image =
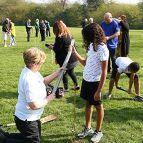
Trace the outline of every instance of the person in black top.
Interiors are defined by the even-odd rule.
[[[123,57],[127,57],[129,53],[130,40],[129,35],[129,25],[127,21],[127,19],[125,15],[121,15],[121,20],[119,24],[120,24],[121,28],[121,56]]]
[[[26,26],[27,38],[27,42],[31,41],[30,40],[30,31],[32,28],[31,24],[31,20],[29,18],[25,25]]]
[[[55,60],[58,65],[59,63],[59,65],[61,68],[63,64],[66,57],[68,53],[69,47],[71,43],[72,38],[70,32],[66,26],[62,21],[56,21],[53,26],[53,32],[55,36],[55,41],[53,49],[55,53]],[[69,75],[74,83],[74,88],[72,89],[77,90],[79,90],[79,86],[78,85],[76,76],[74,72],[74,69],[77,64],[77,59],[73,53],[72,53],[67,66],[67,69],[64,75],[63,76],[64,91],[68,91],[69,90],[68,87],[68,81],[67,74]]]
[[[43,19],[42,21],[41,19],[40,26],[40,31],[41,37],[41,41],[45,41],[46,37],[46,26]]]
[[[8,35],[10,32],[10,22],[8,18],[6,18],[2,23],[2,29],[4,42],[4,47],[7,47],[6,40],[7,42]]]
[[[86,17],[85,20],[84,18],[81,24],[83,29],[88,23],[88,21]]]
[[[118,50],[118,56],[123,57],[127,57],[129,53],[130,42],[129,31],[129,25],[127,21],[127,19],[125,15],[121,15],[118,19],[114,19],[119,23],[120,29],[119,41]]]

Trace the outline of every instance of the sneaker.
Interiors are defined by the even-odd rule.
[[[135,101],[143,102],[143,97],[139,96],[136,96],[132,99]]]
[[[92,139],[91,137],[91,142],[94,143],[98,143],[101,139],[103,135],[103,134],[100,130],[100,132],[95,131],[93,134]]]
[[[75,86],[71,89],[74,90],[79,90],[81,88],[78,86],[79,85]]]
[[[110,99],[111,98],[111,94],[107,93],[104,95],[105,100],[106,99]]]
[[[82,139],[86,137],[87,136],[92,136],[94,132],[91,128],[89,129],[85,127],[83,131],[77,135],[78,137],[78,138]]]

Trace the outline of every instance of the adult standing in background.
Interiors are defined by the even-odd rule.
[[[106,14],[105,12],[104,19],[104,20],[101,25],[102,29],[104,30],[107,42],[107,46],[109,50],[109,55],[108,68],[108,72],[110,72],[111,68],[110,63],[110,59],[111,57],[112,65],[112,69],[113,69],[115,62],[115,58],[116,60],[115,54],[118,42],[118,37],[120,33],[120,31],[118,23],[114,20],[112,18],[112,14],[108,12]]]
[[[42,21],[41,19],[40,26],[40,31],[41,37],[41,41],[45,41],[46,37],[46,26],[43,19]]]
[[[51,36],[50,29],[50,25],[49,21],[45,20],[46,28],[46,36],[50,36],[49,37]]]
[[[39,29],[40,31],[39,23],[39,19],[36,19],[35,24],[35,33],[36,31],[35,36],[38,37]]]
[[[31,20],[29,19],[28,19],[25,25],[26,26],[27,38],[27,42],[31,41],[30,40],[30,36],[31,32],[30,32],[32,28],[31,24]]]
[[[129,53],[130,42],[129,31],[129,25],[127,21],[127,19],[125,15],[121,15],[119,18],[119,24],[121,28],[121,40],[120,49],[120,53],[121,57],[127,57]]]
[[[82,24],[82,28],[84,28],[88,23],[88,21],[86,17],[84,20],[83,18]]]
[[[7,18],[3,21],[2,26],[2,31],[4,43],[4,47],[7,47],[7,43],[6,43],[8,36],[8,35],[10,32],[10,28],[9,19]]]
[[[90,24],[94,22],[93,18],[89,18],[89,22]]]

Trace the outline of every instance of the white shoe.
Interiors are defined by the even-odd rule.
[[[92,139],[91,137],[91,142],[94,143],[98,143],[101,139],[103,137],[103,133],[100,131],[101,132],[96,132],[96,130],[93,134]]]
[[[94,132],[91,128],[89,129],[85,127],[82,132],[77,135],[78,137],[78,138],[82,139],[86,137],[87,136],[92,136]]]
[[[111,98],[111,94],[107,93],[104,95],[105,99],[110,99]]]

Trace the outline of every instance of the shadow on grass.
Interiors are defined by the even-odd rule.
[[[0,99],[5,99],[3,98],[7,99],[11,99],[18,98],[18,93],[16,92],[6,92],[2,91],[4,92],[0,92]]]
[[[66,99],[67,103],[71,103],[77,107],[75,108],[80,108],[78,109],[86,107],[85,106],[85,102],[79,95],[79,93],[75,94],[73,91],[71,94],[72,96],[66,98],[67,100]]]
[[[139,121],[143,121],[143,115],[142,117],[143,113],[143,108],[124,108],[120,109],[115,109],[105,110],[105,114],[104,121],[107,122],[126,122],[131,120],[134,121],[132,120]],[[129,123],[130,125],[130,122]]]
[[[83,72],[75,72],[76,76],[82,77],[83,76]]]
[[[133,98],[129,97],[131,98],[124,97],[120,98],[113,98],[115,97],[111,98],[111,100],[122,101],[128,100],[129,101],[133,101]]]
[[[42,136],[42,143],[72,143],[72,135],[70,134],[59,134],[55,133],[57,134],[51,134],[46,136]]]

